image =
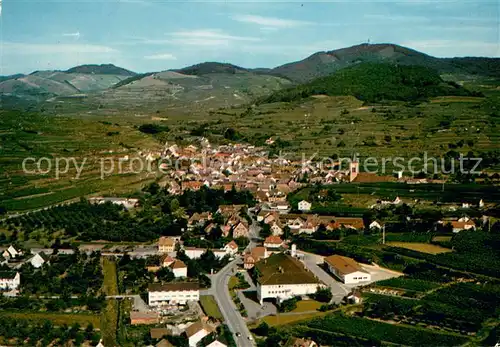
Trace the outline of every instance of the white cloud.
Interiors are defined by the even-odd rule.
[[[477,56],[500,57],[500,44],[498,43],[477,41],[455,40],[418,40],[414,41],[403,42],[402,45],[408,47],[436,56],[441,57],[468,56]],[[471,52],[475,52],[472,55]]]
[[[261,40],[255,37],[239,36],[231,35],[217,29],[200,29],[202,30],[180,31],[169,34],[172,38],[172,43],[180,45],[212,46],[228,46],[232,43],[239,42],[256,42]]]
[[[396,21],[399,22],[407,22],[405,23],[412,22],[412,23],[419,22],[428,22],[429,18],[423,16],[405,15],[380,14],[367,14],[363,17],[367,19],[372,19],[385,21],[392,22]]]
[[[81,34],[80,33],[78,30],[77,32],[71,33],[63,33],[62,36],[67,37],[73,37],[77,39],[79,38]]]
[[[5,41],[1,47],[3,55],[10,53],[18,55],[56,54],[75,53],[114,53],[118,52],[116,49],[106,46],[90,44],[49,44],[27,43],[6,42]]]
[[[285,19],[272,17],[266,17],[255,15],[236,15],[231,17],[232,19],[240,22],[260,25],[267,28],[291,28],[300,26],[313,24],[314,23],[300,20]]]
[[[145,56],[144,57],[145,59],[152,60],[176,60],[177,58],[173,55],[169,53],[159,53],[161,54],[156,54]]]

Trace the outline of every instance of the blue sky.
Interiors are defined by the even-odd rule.
[[[156,71],[181,67],[205,61],[227,62],[246,67],[272,67],[289,62],[302,59],[315,52],[336,49],[369,41],[373,43],[387,42],[401,44],[438,57],[463,56],[500,56],[499,40],[500,10],[498,1],[401,1],[397,2],[361,1],[315,1],[255,1],[251,2],[223,1],[112,0],[62,1],[3,0],[0,21],[0,75],[31,72],[35,70],[66,69],[79,64],[96,63],[112,63],[139,72]]]

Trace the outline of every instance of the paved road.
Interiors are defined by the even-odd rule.
[[[214,296],[226,323],[232,333],[237,345],[242,347],[255,346],[255,342],[248,338],[252,336],[247,326],[245,321],[238,310],[231,297],[229,291],[229,280],[233,273],[236,267],[241,261],[239,256],[216,274],[211,276],[212,285],[210,289],[200,292],[200,295],[212,295]],[[238,332],[241,336],[235,336]]]
[[[350,289],[340,282],[335,279],[329,274],[322,269],[318,264],[318,260],[317,256],[304,253],[303,261],[307,268],[316,275],[319,279],[330,287],[333,294],[332,301],[336,303],[340,303],[345,296],[349,293]]]

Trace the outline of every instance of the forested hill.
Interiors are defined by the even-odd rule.
[[[421,100],[430,97],[446,95],[458,95],[469,96],[471,92],[452,82],[444,82],[436,71],[422,66],[405,66],[389,64],[365,63],[341,70],[331,75],[318,78],[308,83],[276,92],[262,101],[267,102],[286,102],[298,100],[314,95],[351,95],[361,100],[369,102],[378,102],[386,100],[400,100],[404,101]]]

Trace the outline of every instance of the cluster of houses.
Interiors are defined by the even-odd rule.
[[[314,214],[281,214],[274,211],[261,210],[257,216],[257,221],[268,224],[273,235],[278,236],[283,235],[285,227],[289,227],[291,233],[300,234],[304,233],[308,234],[312,234],[318,230],[321,225],[330,231],[342,228],[361,230],[365,228],[364,222],[362,218],[354,217],[345,217],[325,216]],[[370,224],[369,228],[381,226],[377,223],[375,224]]]
[[[0,253],[0,266],[4,266],[10,270],[6,270],[0,271],[0,290],[16,290],[19,288],[21,281],[21,276],[19,272],[13,269],[19,268],[25,263],[31,264],[35,268],[39,268],[50,261],[49,257],[43,252],[35,253],[29,256],[25,256],[23,252],[12,245],[11,245]]]
[[[249,237],[250,226],[246,218],[241,216],[245,213],[247,206],[245,205],[220,205],[216,213],[222,216],[223,220],[223,225],[218,225],[213,219],[211,212],[195,213],[189,217],[187,225],[189,231],[197,227],[201,227],[208,236],[216,227],[221,229],[222,236],[227,237],[239,238],[240,237]]]

